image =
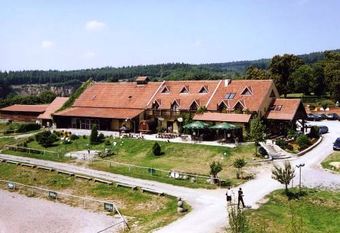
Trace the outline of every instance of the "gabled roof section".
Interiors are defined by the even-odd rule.
[[[195,117],[194,115],[193,120],[205,121],[212,122],[231,122],[248,123],[251,117],[251,114],[245,114],[227,113],[223,113],[209,112],[205,112],[202,114],[195,114]]]
[[[230,103],[229,105],[228,100],[222,100],[218,103],[218,107],[222,106],[223,105],[226,109],[230,108]]]
[[[192,104],[190,106],[190,110],[198,110],[200,106],[200,101],[195,99],[196,100],[193,100]]]
[[[224,99],[229,99],[230,106],[235,106],[239,100],[242,100],[242,104],[251,112],[259,111],[262,107],[269,97],[270,93],[274,86],[273,80],[231,80],[228,84],[220,85],[211,100],[207,108],[208,110],[212,111],[216,111],[219,103]],[[245,91],[251,91],[252,95],[241,95]]]
[[[268,112],[266,117],[267,119],[278,120],[288,120],[290,121],[297,118],[299,119],[300,117],[305,118],[306,114],[305,110],[302,104],[300,99],[275,99],[271,106],[270,105],[270,109]]]
[[[233,109],[238,109],[239,107],[237,106],[240,106],[242,110],[246,109],[245,101],[242,99],[240,99],[234,104]]]
[[[38,116],[38,119],[41,119],[52,120],[52,116],[50,116],[63,106],[65,102],[70,98],[66,97],[56,97],[48,106],[46,109],[46,111]]]
[[[2,108],[1,107],[0,111],[5,112],[28,112],[37,113],[41,113],[45,112],[48,106],[48,104],[34,105],[24,105],[17,104]]]
[[[162,103],[160,109],[165,110],[170,110],[172,102],[176,99],[180,100],[180,106],[181,110],[190,110],[191,105],[194,100],[199,101],[200,106],[205,106],[211,98],[214,90],[215,90],[220,82],[220,80],[208,80],[204,81],[200,80],[189,80],[187,81],[165,81],[162,86],[157,93],[153,98],[151,102],[156,99],[161,99]],[[200,94],[199,91],[205,85],[210,91],[205,94]],[[161,93],[164,87],[165,86],[170,89],[170,93],[165,94]],[[190,91],[185,94],[181,93],[184,86]],[[151,104],[147,106],[151,109]]]
[[[160,82],[150,82],[146,85],[137,85],[136,82],[117,82],[113,83],[103,82],[95,82],[90,86],[77,98],[72,106],[75,107],[96,107],[119,108],[140,108],[144,109],[156,92],[161,84]]]

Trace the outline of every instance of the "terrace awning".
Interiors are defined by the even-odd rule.
[[[224,123],[217,124],[210,127],[210,129],[218,129],[225,130],[229,130],[233,129],[238,128],[238,127],[234,125],[229,123],[223,122]]]
[[[183,128],[188,129],[203,129],[208,128],[209,125],[206,123],[199,121],[195,121],[193,122],[183,126]]]

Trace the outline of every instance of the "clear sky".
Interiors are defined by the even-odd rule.
[[[55,69],[65,70],[109,66],[121,66],[175,62],[191,63],[195,64],[266,58],[277,54],[290,53],[299,54],[340,48],[340,1],[336,0],[214,0],[207,1],[201,0],[121,0],[21,0],[0,0],[0,70]]]

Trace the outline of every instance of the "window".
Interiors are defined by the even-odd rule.
[[[227,104],[226,106],[225,102],[222,101],[218,106],[217,109],[219,112],[226,112],[227,108]]]
[[[241,95],[249,95],[247,96],[252,95],[252,89],[250,87],[247,87],[242,91]]]
[[[189,93],[189,88],[186,86],[182,87],[182,88],[180,92],[181,94],[185,94]]]
[[[236,112],[243,111],[244,107],[240,102],[236,102],[238,103],[234,106],[234,109]]]
[[[272,105],[270,108],[271,111],[281,111],[282,107],[282,105]]]
[[[170,93],[170,91],[168,87],[166,86],[162,89],[161,93]]]
[[[190,111],[197,111],[199,107],[196,101],[193,101],[193,102],[190,107]]]
[[[152,105],[152,109],[156,110],[159,109],[160,106],[158,102],[156,100]]]
[[[276,97],[274,91],[272,89],[270,96],[271,97]]]
[[[234,98],[236,94],[237,93],[228,93],[225,95],[225,99],[234,99]]]
[[[205,86],[201,87],[201,88],[199,92],[200,93],[208,93],[208,88]]]
[[[179,112],[179,103],[178,105],[177,101],[174,101],[171,106],[171,111],[177,112],[178,110]]]

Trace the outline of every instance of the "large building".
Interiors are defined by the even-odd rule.
[[[195,120],[210,122],[229,122],[247,127],[252,117],[258,115],[270,122],[279,131],[281,126],[288,124],[294,124],[297,120],[305,118],[306,113],[299,99],[288,100],[279,98],[279,94],[272,80],[217,80],[195,81],[174,81],[152,82],[146,77],[138,77],[136,82],[118,82],[114,83],[94,82],[87,87],[70,108],[51,114],[58,128],[70,128],[91,129],[95,123],[100,130],[112,130],[129,129],[134,132],[151,132],[157,128],[176,133],[180,131],[184,117],[190,116]]]

